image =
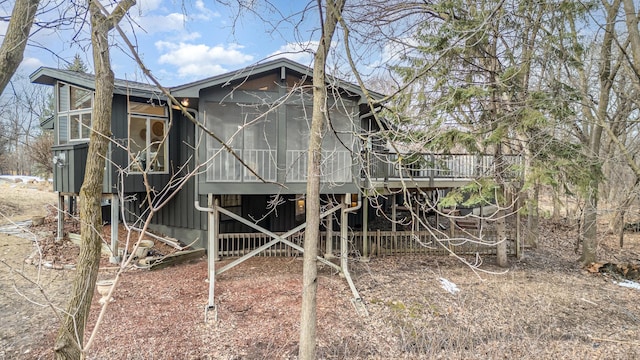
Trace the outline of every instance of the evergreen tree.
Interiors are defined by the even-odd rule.
[[[66,71],[67,70],[74,71],[83,73],[87,73],[88,69],[86,65],[78,53],[77,52],[74,56],[73,62],[67,65]]]

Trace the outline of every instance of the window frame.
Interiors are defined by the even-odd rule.
[[[133,139],[131,132],[132,119],[143,120],[145,123],[144,128],[139,131],[144,131],[145,137],[144,147],[135,154],[137,158],[141,153],[145,153],[143,162],[146,168],[144,172],[151,174],[165,174],[169,173],[169,135],[168,131],[169,117],[169,112],[167,106],[155,104],[149,104],[133,101],[127,101],[128,112],[127,119],[127,147],[131,152],[131,143]],[[160,170],[154,170],[152,166],[153,160],[152,152],[147,150],[157,141],[153,141],[152,135],[153,133],[153,127],[158,121],[162,121],[164,133],[161,138],[159,146],[163,148],[163,162]],[[142,174],[143,172],[135,160],[128,156],[128,168],[131,174]],[[163,108],[164,115],[160,115],[156,113],[135,110],[146,107],[144,105]],[[160,156],[156,155],[156,163]],[[138,106],[132,106],[133,103]]]
[[[92,127],[92,113],[95,97],[95,92],[89,89],[63,82],[58,82],[56,94],[57,98],[56,104],[57,116],[58,121],[66,121],[65,136],[60,136],[60,131],[62,127],[58,126],[58,143],[76,143],[89,141]],[[89,107],[82,107],[74,108],[71,103],[72,97],[72,92],[74,89],[86,92],[90,95],[89,103]],[[73,126],[76,117],[79,120],[77,126]],[[83,121],[88,117],[88,125]],[[63,91],[65,96],[61,96]]]

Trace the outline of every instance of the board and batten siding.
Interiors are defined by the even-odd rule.
[[[311,110],[311,100],[304,96],[292,96],[283,104],[271,109],[266,105],[286,97],[287,88],[281,87],[276,91],[236,90],[231,98],[228,94],[228,89],[211,88],[201,92],[199,116],[203,122],[225,140],[244,161],[258,172],[268,183],[260,182],[227,151],[220,151],[221,145],[213,139],[202,140],[199,162],[208,164],[207,172],[199,177],[199,194],[297,194],[306,192],[306,150],[308,146],[308,132]],[[353,154],[359,151],[352,133],[360,127],[357,103],[349,98],[339,101],[330,101],[332,124],[340,139],[329,128],[323,144],[323,173],[321,193],[355,193],[359,189],[353,178]],[[259,117],[257,122],[251,122],[256,116],[251,113],[268,108],[268,114],[264,117]],[[344,145],[352,147],[347,150]]]
[[[207,214],[196,210],[194,203],[196,196],[196,177],[191,177],[184,185],[154,216],[151,221],[151,229],[176,238],[187,244],[197,239],[196,247],[203,247],[206,242]],[[187,169],[192,170],[195,165],[195,156],[193,147],[195,133],[193,124],[178,112],[174,110],[173,123],[170,133],[170,165],[171,169],[177,176],[184,175]],[[136,221],[137,217],[141,216],[146,208],[144,204],[146,201],[144,192],[136,191],[133,198],[125,203],[126,212],[128,221]],[[207,206],[207,195],[202,195],[197,198],[202,206]],[[189,163],[182,172],[178,172],[179,166]],[[161,175],[153,175],[148,178],[156,177]]]

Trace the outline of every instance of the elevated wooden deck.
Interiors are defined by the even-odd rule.
[[[512,180],[520,177],[522,173],[522,157],[518,155],[503,155],[501,164],[496,163],[496,157],[492,155],[452,154],[439,154],[429,153],[413,154],[409,156],[393,153],[379,153],[373,152],[366,155],[367,168],[363,169],[362,178],[368,188],[381,188],[396,189],[406,187],[413,188],[417,187],[424,188],[445,188],[458,187],[475,179],[483,177],[494,177],[497,169],[501,169],[503,179]]]

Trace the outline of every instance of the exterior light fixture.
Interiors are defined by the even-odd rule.
[[[181,100],[181,104],[185,107],[189,106],[189,98],[184,98]]]
[[[306,210],[305,206],[306,206],[305,198],[303,194],[299,194],[301,195],[296,196],[295,203],[295,215],[298,216],[305,214]]]

